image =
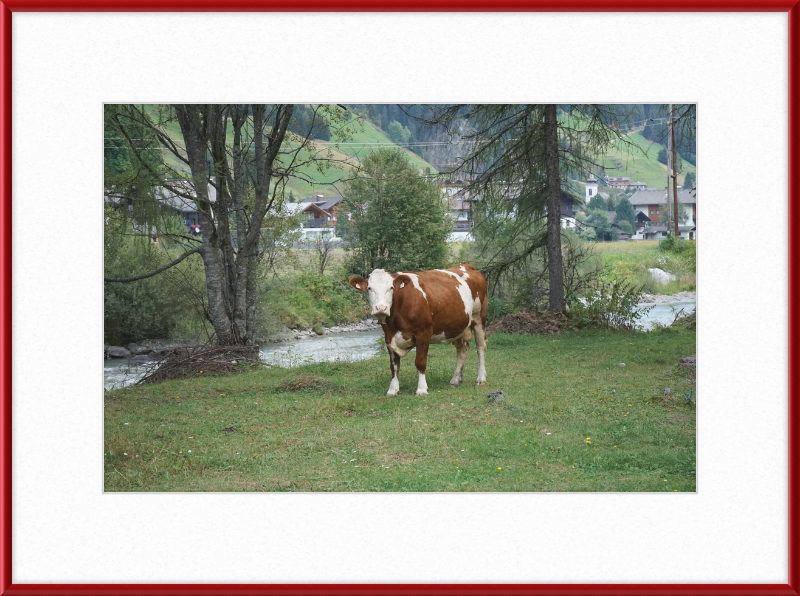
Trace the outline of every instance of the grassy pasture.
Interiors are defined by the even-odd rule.
[[[452,346],[432,346],[428,372],[429,396],[415,396],[417,378],[412,353],[402,362],[399,396],[385,396],[390,378],[386,356],[359,362],[320,363],[295,369],[267,369],[224,378],[202,378],[105,392],[105,491],[627,491],[682,492],[695,490],[695,392],[693,378],[678,365],[678,359],[695,353],[695,334],[682,332],[619,333],[582,331],[543,337],[492,335],[487,356],[488,385],[474,386],[478,357],[471,351],[462,385],[453,389],[448,383],[456,359]],[[503,389],[507,403],[488,403],[486,394]],[[671,387],[672,396],[664,396],[664,387]]]

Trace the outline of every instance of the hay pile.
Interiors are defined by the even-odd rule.
[[[259,357],[259,346],[198,346],[174,350],[163,357],[148,364],[148,369],[144,376],[137,384],[155,383],[169,380],[211,376],[226,376],[246,371],[256,367],[264,366]]]
[[[558,334],[562,330],[570,327],[569,319],[562,313],[552,312],[526,312],[507,315],[491,322],[487,329],[487,334],[502,332],[520,334],[530,334],[539,335]]]

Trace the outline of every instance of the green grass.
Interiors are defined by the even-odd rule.
[[[473,383],[477,365],[475,353],[469,354],[464,383],[455,389],[448,384],[456,356],[451,346],[432,346],[428,374],[429,396],[415,396],[416,376],[411,353],[401,364],[401,393],[393,398],[385,395],[390,380],[386,356],[362,362],[322,363],[289,370],[269,369],[229,377],[185,380],[105,392],[105,491],[695,491],[695,397],[693,380],[678,366],[678,358],[696,353],[693,332],[616,333],[583,331],[548,337],[492,335],[487,356],[488,384],[478,388]],[[488,404],[487,393],[501,388],[508,402]],[[673,398],[663,396],[665,386],[672,388]]]
[[[689,257],[665,251],[659,252],[658,241],[633,241],[631,242],[613,242],[593,243],[593,248],[605,270],[604,276],[608,282],[614,279],[627,281],[637,286],[643,286],[645,292],[666,295],[684,291],[696,291],[696,274],[692,269]],[[647,270],[651,268],[660,268],[676,275],[677,279],[665,285],[656,282]]]

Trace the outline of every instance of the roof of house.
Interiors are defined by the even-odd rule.
[[[632,206],[641,205],[662,204],[666,203],[667,197],[667,193],[666,189],[649,190],[638,190],[629,200]],[[678,189],[678,202],[684,204],[696,204],[696,190],[691,190]]]
[[[312,198],[303,200],[302,203],[312,203],[320,208],[325,211],[329,211],[339,203],[344,197],[339,196],[333,197],[318,197],[320,196]]]

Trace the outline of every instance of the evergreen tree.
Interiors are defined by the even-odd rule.
[[[619,130],[619,117],[615,110],[603,105],[508,104],[454,105],[436,109],[432,122],[450,124],[455,133],[465,118],[473,131],[460,137],[469,147],[459,171],[481,174],[467,188],[482,204],[476,210],[474,233],[484,260],[479,266],[493,285],[502,279],[519,278],[533,260],[541,258],[541,250],[546,249],[547,272],[545,281],[550,309],[562,312],[566,307],[562,250],[561,199],[566,190],[565,182],[570,175],[588,176],[604,150],[612,140],[620,140],[621,146],[628,143]]]
[[[630,202],[626,197],[622,197],[616,206],[616,218],[615,220],[618,224],[622,221],[628,221],[634,228],[636,219],[635,212]]]

